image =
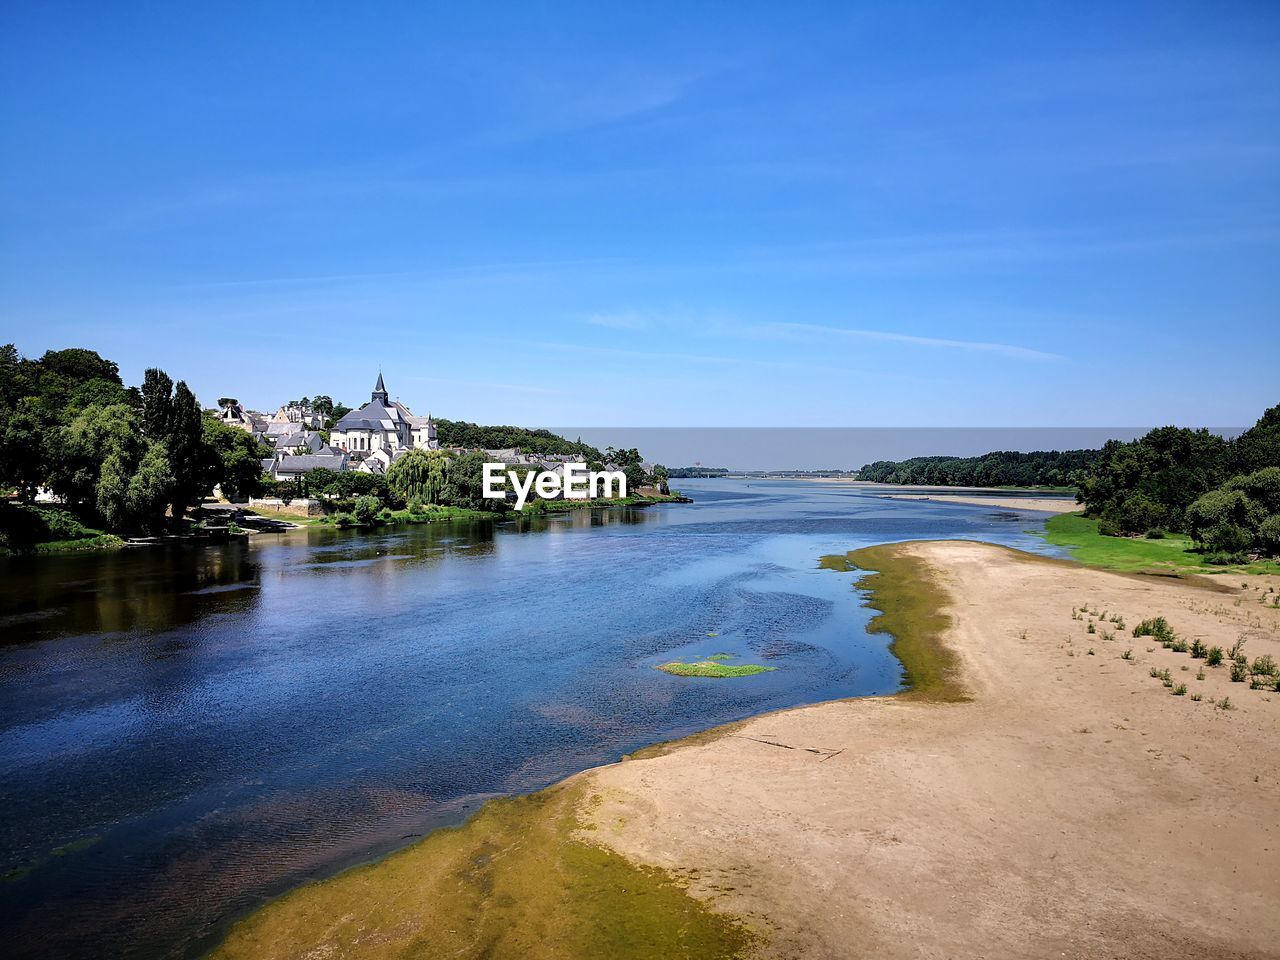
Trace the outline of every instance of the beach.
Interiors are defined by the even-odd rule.
[[[663,892],[682,888],[702,945],[689,956],[846,957],[1275,957],[1280,924],[1276,802],[1280,773],[1280,695],[1230,681],[1226,665],[1215,667],[1131,632],[1142,619],[1163,615],[1179,636],[1229,648],[1242,638],[1249,657],[1280,654],[1280,611],[1270,606],[1279,577],[1181,578],[1121,575],[972,542],[929,542],[877,548],[930,573],[919,586],[934,602],[946,676],[914,694],[837,701],[772,713],[581,773],[517,812],[524,826],[481,824],[447,832],[455,863],[444,879],[430,840],[385,861],[291,893],[232,930],[224,956],[403,956],[438,942],[456,956],[589,956],[590,923],[572,918],[603,895],[570,891],[551,900],[566,915],[531,917],[498,893],[515,889],[501,864],[542,837],[552,851],[591,849]],[[458,889],[466,889],[479,922],[473,930],[447,911]],[[644,956],[645,925],[641,922],[626,954]],[[548,808],[563,827],[566,802],[575,809],[567,829],[548,829]],[[903,615],[904,601],[890,595],[887,618]],[[577,939],[557,944],[553,932],[570,926]],[[558,890],[555,870],[546,871],[543,885]],[[1168,670],[1173,686],[1150,674]]]
[[[1028,510],[1055,513],[1069,513],[1081,510],[1081,506],[1073,499],[1063,499],[1047,497],[993,496],[983,496],[956,494],[885,494],[885,498],[890,499],[940,502],[967,505],[984,506],[1010,510]]]

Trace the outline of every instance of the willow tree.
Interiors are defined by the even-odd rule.
[[[387,482],[392,494],[406,503],[417,501],[430,504],[441,504],[449,472],[449,455],[443,451],[413,449],[400,456],[387,470]]]

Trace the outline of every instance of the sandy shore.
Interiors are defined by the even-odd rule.
[[[462,829],[438,832],[388,859],[286,895],[236,927],[217,953],[226,959],[437,956],[561,960],[566,957],[1007,958],[1280,958],[1280,694],[1229,681],[1227,665],[1214,668],[1130,631],[1143,617],[1164,616],[1180,636],[1228,648],[1243,636],[1249,657],[1280,656],[1280,611],[1262,603],[1280,577],[1179,579],[1113,574],[977,543],[935,542],[875,548],[929,576],[882,578],[876,595],[889,616],[925,625],[946,645],[941,658],[903,647],[900,653],[928,680],[910,695],[834,702],[765,715],[587,772],[539,794],[489,805]],[[1175,696],[1151,670],[1165,670],[1187,694]]]
[[[1183,581],[1129,577],[1033,559],[985,544],[947,542],[906,546],[933,567],[947,592],[953,625],[948,634],[972,701],[945,704],[887,698],[829,703],[759,718],[717,740],[592,772],[594,836],[632,860],[694,875],[691,892],[770,931],[765,955],[785,957],[1260,957],[1280,954],[1280,695],[1229,682],[1225,666],[1196,673],[1204,663],[1106,625],[1116,638],[1107,640],[1070,615],[1080,604],[1123,616],[1129,629],[1144,617],[1163,614],[1180,634],[1228,647],[1246,633],[1249,654],[1280,656],[1280,612],[1262,607],[1255,577],[1249,590],[1211,591]],[[1148,671],[1165,667],[1190,694],[1175,697]],[[1226,697],[1236,706],[1224,712],[1208,701]]]
[[[884,494],[886,499],[928,501],[993,507],[1001,509],[1030,510],[1054,513],[1067,513],[1079,511],[1083,507],[1072,498],[1063,499],[1043,497],[993,496],[973,496],[946,494]]]

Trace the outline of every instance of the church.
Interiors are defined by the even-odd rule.
[[[381,451],[388,462],[409,449],[439,449],[436,428],[430,415],[423,417],[412,414],[410,410],[398,401],[391,401],[380,372],[370,401],[361,408],[348,412],[332,428],[329,445],[350,454],[353,460],[362,460],[371,454]]]

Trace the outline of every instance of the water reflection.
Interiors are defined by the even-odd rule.
[[[895,689],[901,672],[879,638],[868,638],[850,576],[816,570],[817,556],[867,543],[927,536],[975,537],[1034,547],[1029,515],[875,499],[845,487],[790,483],[695,482],[697,504],[647,510],[610,510],[357,533],[320,528],[224,546],[7,561],[0,565],[0,804],[0,933],[11,955],[36,957],[179,956],[199,952],[231,918],[286,887],[391,849],[498,793],[532,789],[643,744],[787,704]],[[699,681],[655,672],[656,662],[724,651],[780,669],[742,682]]]

